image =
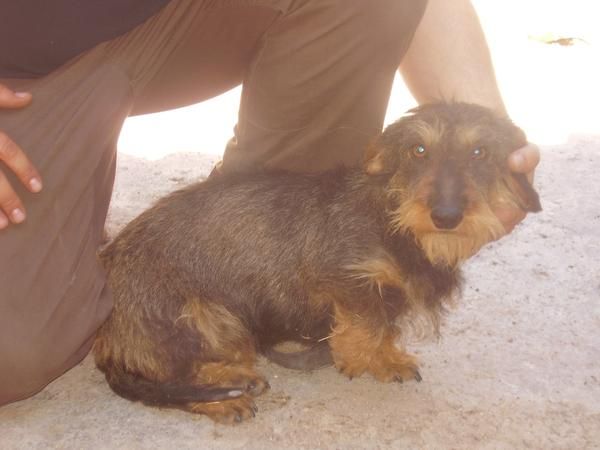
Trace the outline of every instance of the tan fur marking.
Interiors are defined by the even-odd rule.
[[[135,326],[126,327],[118,323],[117,315],[113,315],[98,331],[95,339],[93,351],[96,363],[100,367],[105,367],[115,364],[123,366],[126,370],[139,373],[150,380],[165,381],[172,377],[171,368],[160,349],[156,348],[155,342],[147,337],[143,322],[136,320],[132,322]],[[136,351],[131,351],[132,347]]]
[[[425,148],[434,146],[439,143],[445,132],[445,125],[440,121],[436,119],[431,123],[421,120],[413,120],[407,123],[407,125],[414,133],[418,135],[421,141],[420,143],[425,146]]]
[[[129,371],[138,373],[148,379],[163,382],[170,379],[174,376],[168,353],[169,349],[160,346],[153,338],[152,331],[146,328],[143,316],[122,313],[113,314],[97,333],[94,345],[94,354],[96,362],[101,367],[116,363]],[[248,364],[255,362],[256,354],[253,344],[241,322],[221,305],[203,303],[197,299],[191,299],[182,309],[181,314],[175,322],[175,327],[191,327],[205,338],[205,352],[213,357]],[[126,317],[128,321],[126,326],[123,322]]]
[[[372,358],[377,348],[381,345],[384,335],[383,327],[373,329],[367,326],[364,320],[352,313],[341,308],[336,305],[335,310],[335,323],[331,337],[329,341],[335,365],[341,372],[350,377],[356,377],[362,375],[369,367]]]
[[[368,372],[380,381],[388,382],[400,379],[407,379],[414,378],[417,371],[416,359],[395,346],[395,339],[398,333],[381,326],[375,327],[369,324],[367,320],[336,305],[335,312],[335,324],[332,335],[329,341],[335,365],[342,373],[351,378],[356,377]]]
[[[473,125],[471,126],[460,126],[456,128],[455,133],[460,147],[467,149],[472,148],[474,149],[479,143],[482,137],[483,131],[482,127],[479,125]]]
[[[430,215],[431,211],[427,206],[413,197],[404,201],[398,209],[392,213],[392,218],[391,222],[393,231],[409,230],[413,233],[427,257],[433,264],[443,264],[454,267],[475,254],[482,246],[502,236],[505,232],[502,224],[483,198],[474,199],[465,213],[463,220],[455,230],[447,231],[441,231],[436,229],[431,220]]]
[[[323,286],[314,286],[308,291],[310,292],[309,297],[312,312],[317,315],[322,314],[327,314],[327,311],[329,311],[335,299],[335,295],[329,286],[325,287]]]
[[[185,326],[193,328],[203,336],[207,345],[207,351],[217,357],[222,357],[229,361],[248,362],[253,362],[255,358],[255,350],[248,332],[239,319],[231,314],[224,306],[216,304],[203,302],[195,298],[187,302],[182,309],[181,314],[175,322],[175,326]]]
[[[199,384],[207,384],[222,387],[229,387],[238,388],[242,390],[248,390],[250,385],[254,387],[250,390],[256,395],[262,393],[268,384],[263,376],[257,373],[254,369],[251,364],[233,364],[220,361],[222,362],[198,363],[194,369],[195,374],[195,381]]]
[[[418,365],[416,357],[407,353],[397,347],[394,336],[390,334],[385,337],[372,360],[368,371],[379,381],[384,382],[388,382],[414,379],[418,371]]]
[[[384,168],[383,153],[381,152],[376,154],[367,161],[366,166],[366,173],[370,175],[376,175],[382,173]]]
[[[232,425],[254,417],[255,413],[255,406],[254,401],[249,395],[242,395],[241,397],[229,400],[215,402],[199,403],[191,403],[186,406],[186,410],[193,413],[206,415],[216,422],[224,424]]]
[[[346,266],[346,269],[350,271],[352,278],[362,281],[381,297],[384,286],[398,288],[403,292],[408,307],[396,320],[403,342],[410,340],[421,340],[432,335],[438,335],[439,331],[441,308],[432,308],[427,306],[425,301],[427,294],[427,286],[417,280],[413,280],[403,274],[390,255],[382,250],[379,255],[357,263]],[[452,298],[444,299],[444,303],[452,301]]]
[[[406,123],[407,128],[411,129],[418,141],[417,144],[422,145],[426,148],[437,145],[445,132],[445,126],[440,120],[435,120],[431,123],[421,120],[411,120]],[[385,168],[384,153],[385,149],[378,149],[374,144],[368,149],[365,167],[366,173],[370,175],[376,175],[382,173]]]
[[[383,287],[386,285],[400,288],[404,287],[403,277],[399,269],[391,257],[385,252],[381,250],[380,254],[369,259],[350,264],[345,267],[351,274],[351,278],[363,281],[371,287],[377,290],[381,297]]]

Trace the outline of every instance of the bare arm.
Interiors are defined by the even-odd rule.
[[[426,11],[400,67],[400,71],[409,89],[420,104],[438,100],[453,100],[477,103],[490,107],[501,113],[507,113],[497,85],[489,50],[477,15],[470,1],[466,0],[429,0]]]
[[[469,0],[429,0],[425,13],[399,69],[408,87],[419,104],[442,100],[452,100],[476,103],[492,108],[502,114],[507,114],[497,83],[488,46],[476,12]],[[538,147],[532,143],[520,149],[515,149],[508,161],[509,166],[514,172],[527,173],[531,181],[540,157]],[[509,232],[525,215],[521,210],[503,210],[495,211]]]

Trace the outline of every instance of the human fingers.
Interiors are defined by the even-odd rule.
[[[516,150],[509,155],[508,164],[510,170],[515,173],[526,174],[529,183],[532,183],[535,169],[539,163],[540,159],[540,152],[538,146],[532,143],[528,144]],[[504,227],[507,234],[511,232],[517,224],[521,222],[526,217],[526,212],[519,208],[506,206],[498,206],[494,212]]]
[[[10,184],[6,176],[0,170],[0,229],[6,228],[10,223],[17,224],[23,222],[25,219],[25,209],[20,199]]]
[[[535,169],[540,161],[540,151],[538,146],[532,143],[528,143],[527,145],[516,150],[509,155],[508,164],[511,171],[518,173],[522,173],[526,174],[530,183],[532,182]]]
[[[13,109],[17,109],[26,106],[31,102],[32,98],[31,94],[26,92],[15,92],[4,85],[0,83],[0,108]]]
[[[0,159],[9,169],[13,171],[30,192],[39,192],[42,188],[42,183],[40,175],[34,166],[17,144],[12,141],[8,135],[0,131]],[[20,198],[14,190],[5,174],[0,169],[0,209],[2,216],[0,219],[0,229],[5,228],[11,222],[17,224],[25,220],[25,209]]]

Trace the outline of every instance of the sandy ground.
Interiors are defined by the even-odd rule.
[[[272,390],[258,399],[259,413],[255,419],[235,427],[215,425],[208,419],[176,411],[151,409],[114,396],[89,358],[32,399],[0,408],[0,448],[182,448],[231,449],[329,448],[584,449],[600,448],[600,177],[600,119],[597,113],[600,97],[595,84],[600,78],[598,40],[567,47],[542,45],[529,39],[523,27],[489,27],[499,77],[511,113],[542,147],[543,157],[535,182],[543,200],[544,212],[529,217],[513,234],[487,247],[465,265],[466,287],[462,300],[443,326],[441,340],[411,345],[422,360],[423,382],[385,385],[366,377],[349,381],[330,368],[308,374],[286,370],[262,361],[259,365],[271,382]],[[185,154],[175,149],[165,156],[143,157],[143,148],[120,152],[118,176],[108,227],[112,234],[162,194],[205,176],[219,155],[200,146]],[[409,106],[399,87],[389,111],[392,116]],[[499,8],[478,1],[484,23],[491,23]],[[153,120],[168,122],[169,118],[164,116],[131,125],[143,127]],[[222,101],[235,110],[235,92]],[[189,117],[196,118],[203,112],[194,109]],[[209,112],[216,103],[203,105]]]

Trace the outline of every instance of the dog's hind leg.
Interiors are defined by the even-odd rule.
[[[180,408],[195,413],[206,414],[216,421],[226,423],[234,423],[254,416],[256,409],[252,397],[259,395],[269,386],[265,378],[254,370],[256,352],[252,336],[238,318],[234,316],[223,306],[190,298],[171,320],[161,317],[162,322],[138,315],[124,314],[117,309],[98,334],[94,351],[98,367],[105,373],[108,383],[116,393],[128,399],[155,406]]]
[[[193,364],[190,371],[192,378],[190,385],[210,386],[214,389],[227,390],[229,398],[224,397],[207,402],[201,400],[187,403],[179,407],[194,413],[204,414],[221,423],[236,423],[254,416],[257,410],[252,397],[257,397],[270,387],[267,380],[255,371],[256,351],[253,338],[238,318],[234,316],[224,307],[216,304],[209,305],[194,301],[187,303],[182,314],[178,320],[201,335],[204,346],[202,350],[202,358]]]
[[[261,394],[269,388],[269,384],[263,376],[257,373],[251,365],[221,361],[202,364],[198,368],[196,375],[195,384],[203,385],[218,386],[218,389],[227,389],[230,396],[239,395],[234,398],[223,398],[210,402],[201,401],[188,403],[182,408],[191,412],[208,415],[212,419],[221,423],[236,423],[254,416],[258,410],[252,398]]]

